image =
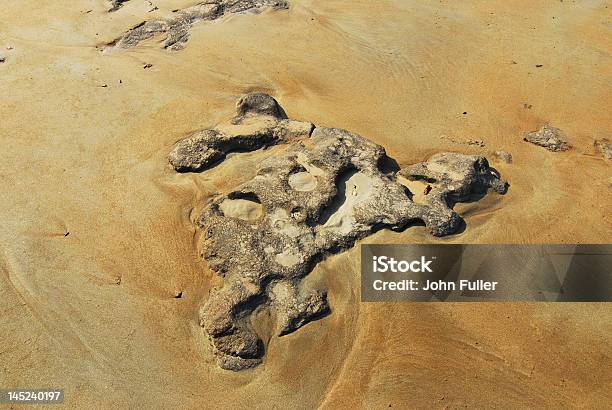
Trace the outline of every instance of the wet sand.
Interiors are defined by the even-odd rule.
[[[257,163],[283,147],[236,155],[204,174],[177,174],[165,161],[171,145],[194,130],[213,127],[232,115],[231,107],[238,96],[252,90],[266,91],[278,99],[291,118],[350,130],[383,145],[400,166],[422,161],[440,150],[486,155],[511,185],[507,194],[455,207],[467,219],[464,233],[437,240],[419,226],[398,233],[381,230],[363,243],[609,243],[612,236],[610,164],[592,150],[593,141],[612,135],[609,103],[612,99],[611,15],[608,3],[597,1],[569,2],[521,1],[510,2],[292,1],[290,11],[268,11],[258,15],[235,15],[195,26],[183,52],[168,52],[153,40],[126,51],[101,51],[103,46],[151,15],[147,2],[133,0],[111,14],[105,1],[22,1],[7,6],[0,22],[0,85],[0,128],[4,157],[0,167],[0,330],[0,387],[62,387],[70,407],[225,407],[356,408],[561,407],[606,408],[612,401],[608,368],[612,354],[612,310],[609,304],[359,304],[359,247],[323,261],[307,279],[327,286],[332,313],[290,335],[271,338],[263,366],[236,374],[219,369],[197,320],[197,308],[217,279],[198,255],[198,234],[193,223],[205,201],[253,177]],[[564,130],[575,149],[555,154],[521,140],[523,132],[536,130],[545,122]],[[155,2],[161,14],[193,3],[175,0]],[[514,155],[509,165],[489,153],[501,149]],[[483,140],[485,147],[460,143],[469,139]]]

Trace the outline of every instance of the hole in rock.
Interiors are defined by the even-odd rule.
[[[370,176],[362,172],[353,170],[343,174],[338,182],[338,193],[330,205],[326,210],[324,227],[336,231],[342,234],[346,234],[352,231],[355,227],[356,221],[354,213],[357,205],[372,198],[374,182]],[[331,215],[327,216],[329,212],[335,210]]]
[[[261,218],[263,211],[263,207],[255,194],[249,193],[231,193],[219,206],[220,211],[227,217],[241,219],[247,221],[255,221]]]
[[[317,184],[317,180],[311,173],[307,172],[298,172],[290,175],[288,179],[288,183],[291,188],[296,191],[301,192],[307,192],[312,191],[316,188]]]
[[[351,177],[357,173],[357,169],[353,168],[349,168],[349,169],[342,172],[337,176],[336,181],[337,193],[321,212],[320,216],[319,225],[325,225],[330,219],[341,207],[345,203],[346,199],[346,188],[347,182]]]

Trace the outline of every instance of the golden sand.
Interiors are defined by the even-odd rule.
[[[351,130],[384,146],[401,167],[444,150],[486,155],[511,185],[508,194],[455,207],[468,223],[463,234],[435,240],[420,226],[398,233],[382,231],[364,241],[370,243],[454,242],[459,243],[607,243],[612,239],[611,165],[593,150],[593,141],[612,136],[612,44],[610,7],[602,1],[351,1],[291,0],[291,10],[233,16],[195,25],[184,51],[168,52],[153,40],[127,51],[103,50],[103,46],[151,15],[194,4],[185,0],[153,1],[160,9],[150,14],[148,1],[132,0],[115,13],[107,13],[109,3],[95,0],[23,0],[3,5],[0,21],[0,85],[0,134],[3,157],[0,168],[0,387],[63,387],[70,407],[243,408],[350,408],[567,407],[606,408],[612,401],[610,370],[612,351],[612,307],[608,304],[479,303],[475,304],[360,304],[358,247],[322,262],[307,279],[327,286],[332,313],[292,334],[270,340],[264,364],[254,370],[236,373],[219,370],[197,319],[197,308],[216,279],[198,255],[198,236],[193,223],[205,201],[254,176],[256,163],[279,148],[231,156],[226,162],[203,174],[176,174],[165,159],[173,143],[197,129],[212,127],[230,116],[234,99],[251,90],[265,91],[277,98],[291,118]],[[575,149],[555,154],[522,141],[522,134],[548,123],[565,131]],[[513,153],[512,165],[490,155],[496,149]],[[470,139],[483,140],[485,147],[463,143]],[[270,326],[263,316],[257,326]]]

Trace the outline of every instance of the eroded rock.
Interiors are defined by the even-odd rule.
[[[423,220],[430,229],[434,236],[442,236],[454,233],[462,221],[460,216],[451,209],[456,202],[463,202],[482,195],[490,188],[500,194],[505,194],[508,187],[507,182],[501,180],[498,172],[490,167],[486,157],[459,154],[455,153],[441,153],[433,156],[426,162],[413,165],[399,171],[399,175],[411,180],[418,180],[427,182],[429,187],[425,202],[425,208],[419,219]]]
[[[224,278],[223,286],[212,290],[200,313],[200,323],[209,336],[219,358],[218,363],[224,369],[239,370],[255,366],[260,363],[264,354],[264,347],[251,322],[254,312],[262,308],[271,309],[276,315],[276,335],[285,335],[330,312],[325,291],[305,287],[302,280],[322,258],[353,246],[356,241],[382,228],[402,229],[417,221],[423,221],[435,236],[452,234],[461,226],[462,218],[451,209],[454,203],[485,194],[488,188],[504,194],[508,186],[490,166],[484,157],[449,153],[435,155],[428,161],[405,168],[398,173],[408,180],[425,180],[428,185],[422,204],[414,202],[408,189],[398,181],[396,174],[383,172],[380,165],[386,154],[384,148],[360,136],[341,129],[315,128],[309,123],[294,122],[301,132],[291,133],[291,139],[278,130],[287,128],[286,117],[274,99],[263,94],[251,94],[240,99],[237,105],[238,116],[228,125],[214,130],[202,131],[178,144],[170,155],[170,161],[176,170],[199,170],[222,157],[229,147],[255,148],[272,142],[290,143],[284,151],[263,161],[252,179],[216,199],[205,208],[197,222],[203,233],[203,255],[212,270]]]
[[[202,130],[179,142],[174,146],[169,156],[169,161],[177,171],[182,172],[203,170],[213,165],[224,158],[230,151],[250,151],[303,137],[309,136],[314,127],[311,123],[296,121],[288,119],[276,101],[268,95],[259,93],[251,93],[241,98],[236,105],[237,115],[230,122],[220,125],[214,129]]]
[[[174,11],[172,17],[145,21],[130,30],[109,45],[121,48],[129,48],[137,46],[141,42],[159,36],[165,36],[162,47],[176,51],[182,49],[188,41],[191,27],[199,21],[214,20],[228,14],[240,13],[248,11],[258,13],[268,8],[277,9],[287,9],[289,3],[285,0],[208,0],[187,8]],[[116,5],[114,9],[118,9],[124,1],[120,0],[115,0]]]
[[[543,147],[553,152],[565,151],[569,150],[571,146],[563,132],[559,129],[546,124],[538,131],[526,133],[523,140],[542,147]]]

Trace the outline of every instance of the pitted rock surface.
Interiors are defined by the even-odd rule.
[[[531,143],[545,148],[552,152],[565,151],[569,150],[571,146],[563,132],[559,129],[546,124],[539,131],[529,132],[524,136],[524,140]]]
[[[430,186],[425,203],[413,203],[409,190],[397,180],[396,174],[383,172],[380,165],[386,155],[384,148],[362,137],[342,129],[314,128],[311,124],[298,122],[295,127],[308,132],[290,133],[273,131],[287,128],[282,110],[270,96],[251,93],[237,103],[237,116],[233,121],[234,132],[224,131],[223,138],[218,137],[219,130],[203,131],[177,144],[170,156],[170,162],[179,171],[201,169],[220,157],[210,151],[224,153],[238,145],[244,148],[246,139],[260,142],[245,144],[249,150],[271,142],[290,142],[284,151],[263,161],[259,166],[255,177],[215,200],[206,207],[197,222],[203,233],[203,254],[211,269],[224,278],[223,287],[212,290],[200,313],[200,322],[212,340],[221,368],[239,370],[255,366],[263,359],[264,346],[251,324],[253,313],[261,307],[269,307],[275,311],[277,335],[285,335],[330,312],[325,291],[307,289],[300,282],[325,257],[351,247],[358,240],[380,229],[402,229],[417,221],[423,221],[433,234],[439,236],[457,232],[463,219],[451,209],[454,203],[484,194],[489,187],[504,194],[508,186],[490,166],[484,157],[449,153],[435,155],[429,161],[411,166],[399,172],[403,178],[426,181]],[[253,131],[250,121],[265,125]]]
[[[461,217],[451,209],[455,203],[468,200],[472,197],[485,193],[489,187],[499,194],[505,194],[509,185],[499,177],[498,172],[491,168],[486,158],[481,156],[474,156],[451,153],[441,153],[433,156],[426,162],[413,165],[399,171],[399,175],[403,176],[410,180],[418,180],[427,182],[430,188],[426,198],[426,208],[419,218],[425,222],[434,236],[443,236],[455,232],[461,222]]]
[[[183,49],[189,39],[191,27],[198,21],[215,20],[227,14],[243,13],[248,11],[257,13],[269,8],[276,9],[287,9],[289,3],[285,0],[208,0],[187,8],[174,11],[172,17],[146,21],[133,28],[110,44],[120,48],[129,48],[137,46],[142,41],[158,36],[165,36],[162,47],[176,51]],[[113,10],[117,10],[124,1],[120,0],[115,0]]]

